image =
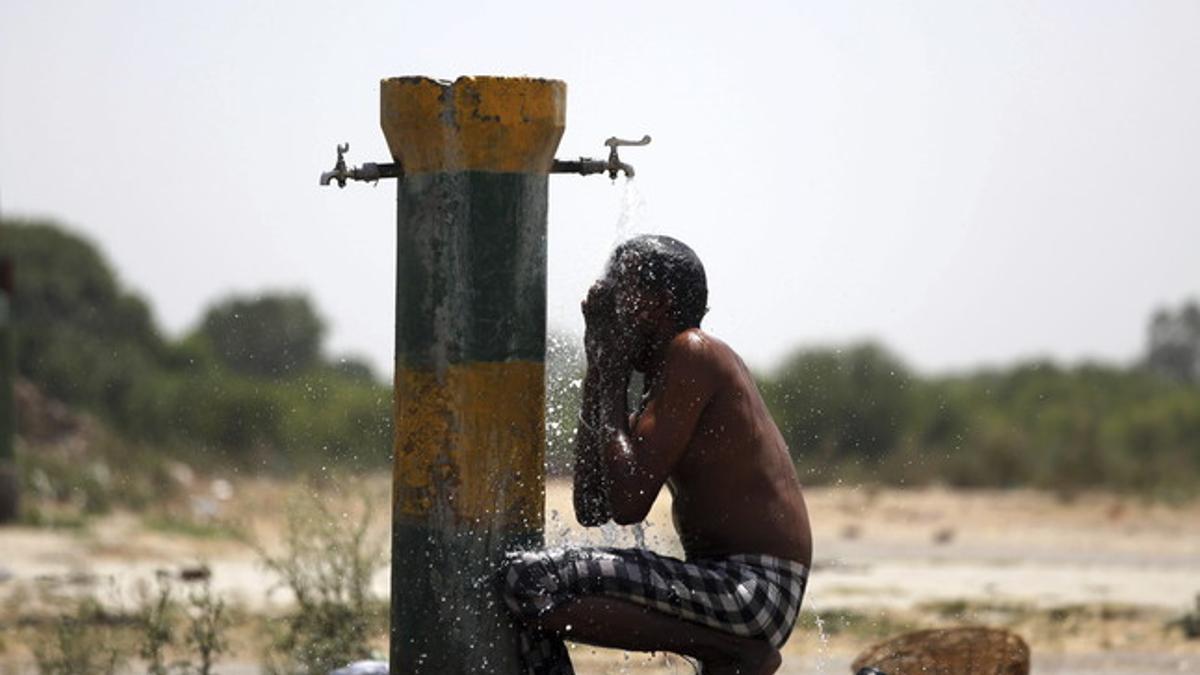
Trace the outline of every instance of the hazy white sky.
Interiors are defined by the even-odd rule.
[[[879,337],[920,370],[941,371],[1030,357],[1134,359],[1151,309],[1200,294],[1200,4],[1194,1],[914,2],[511,2],[72,2],[5,0],[0,5],[0,206],[7,215],[51,215],[91,237],[108,253],[127,285],[148,296],[168,332],[190,328],[206,304],[226,293],[297,287],[311,292],[331,325],[334,351],[365,354],[387,373],[393,348],[394,186],[317,188],[317,175],[332,165],[336,142],[351,142],[350,162],[389,160],[378,124],[378,80],[397,75],[523,74],[561,78],[569,83],[568,125],[558,156],[603,155],[605,137],[654,135],[653,145],[628,151],[644,206],[637,228],[679,236],[697,249],[708,268],[711,291],[708,327],[765,368],[794,346]],[[626,189],[599,177],[557,176],[550,187],[550,326],[579,329],[577,302],[617,235]]]

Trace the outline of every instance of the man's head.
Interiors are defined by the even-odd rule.
[[[707,310],[707,284],[704,268],[693,249],[676,239],[660,235],[642,235],[625,241],[616,248],[609,261],[605,276],[614,284],[616,312],[619,322],[629,322],[632,329],[645,338],[666,334],[673,335],[689,328],[698,327]]]

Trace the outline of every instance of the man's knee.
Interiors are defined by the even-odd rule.
[[[509,554],[501,570],[501,594],[510,611],[515,615],[527,619],[532,619],[549,610],[554,605],[554,594],[560,590],[556,556],[548,551],[523,551]]]

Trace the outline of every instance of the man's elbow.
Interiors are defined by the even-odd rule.
[[[612,511],[612,519],[619,525],[625,526],[632,525],[642,522],[648,513],[649,509],[649,505],[645,505],[634,503],[626,504],[613,504]]]

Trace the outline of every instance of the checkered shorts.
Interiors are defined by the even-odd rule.
[[[747,554],[682,561],[644,549],[598,548],[563,548],[511,554],[505,570],[503,596],[511,612],[525,623],[572,599],[586,595],[600,595],[632,601],[676,617],[744,637],[766,640],[778,648],[786,641],[797,618],[807,581],[808,569],[800,563],[768,555]],[[527,623],[520,642],[526,672],[532,675],[573,673],[562,639],[540,632]]]

